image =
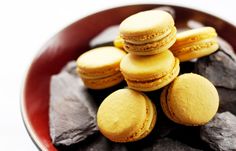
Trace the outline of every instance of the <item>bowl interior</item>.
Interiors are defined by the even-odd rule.
[[[43,47],[32,63],[27,73],[21,103],[23,119],[30,136],[39,148],[43,150],[56,150],[51,141],[49,134],[49,119],[48,115],[49,103],[49,85],[51,76],[58,73],[61,69],[68,61],[77,59],[80,54],[90,49],[89,44],[92,38],[108,27],[113,25],[117,25],[124,19],[132,14],[145,10],[156,8],[163,5],[133,5],[131,6],[119,7],[103,11],[89,16],[78,21],[67,27],[49,40]],[[211,26],[215,27],[219,35],[232,45],[235,51],[236,49],[236,40],[234,37],[236,34],[236,30],[234,26],[214,16],[192,9],[174,6],[170,6],[175,10],[176,14],[175,21],[177,28],[186,28],[188,25],[190,20],[199,22],[205,26]]]

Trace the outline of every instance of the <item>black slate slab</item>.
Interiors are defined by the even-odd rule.
[[[67,72],[63,72],[59,74],[52,77],[50,85],[51,85],[50,90],[50,110],[49,114],[50,124],[50,135],[54,144],[57,145],[63,144],[64,145],[70,145],[81,141],[98,130],[96,124],[96,107],[94,107],[94,104],[84,103],[88,100],[86,94],[81,87],[83,87],[80,80]]]
[[[157,140],[156,140],[154,144],[148,148],[147,148],[142,151],[201,151],[201,150],[193,148],[187,145],[175,140],[166,137],[166,138],[161,139]]]
[[[236,116],[235,116],[229,112],[225,112],[223,113],[219,113],[215,116],[213,120],[207,124],[201,127],[201,138],[209,144],[211,148],[217,151],[235,151],[236,149]]]
[[[229,111],[235,115],[236,115],[236,89],[230,89],[219,87],[217,87],[217,89],[220,99],[220,103],[218,112],[222,112]]]
[[[91,135],[98,131],[96,123],[96,114],[98,107],[104,98],[108,96],[112,92],[116,90],[125,86],[124,82],[118,85],[108,89],[100,90],[92,90],[85,87],[82,81],[76,72],[76,61],[71,61],[65,66],[59,74],[52,76],[50,86],[50,97],[49,118],[50,134],[53,144],[58,145],[66,145],[66,146],[81,142]]]
[[[196,65],[196,72],[202,75],[210,80],[214,85],[218,87],[222,87],[230,89],[236,89],[236,56],[232,51],[231,49],[227,49],[221,46],[221,48],[216,52],[206,57],[201,58],[197,60]]]

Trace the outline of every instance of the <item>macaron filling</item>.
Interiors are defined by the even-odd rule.
[[[79,56],[76,62],[77,66],[76,71],[81,78],[85,85],[86,86],[92,89],[100,89],[107,88],[113,86],[117,84],[123,80],[123,76],[120,72],[120,62],[122,59],[126,54],[126,52],[118,48],[111,46],[104,46],[102,47],[98,47],[90,50],[86,52]]]
[[[124,43],[124,48],[126,51],[136,53],[142,55],[142,53],[154,54],[157,52],[162,52],[162,51],[167,49],[172,46],[176,39],[176,29],[177,28],[173,27],[170,33],[161,39],[157,39],[159,40],[154,39],[151,41],[147,41],[144,43],[141,42],[137,44],[127,42],[126,40]]]
[[[148,105],[147,117],[145,121],[141,135],[140,134],[139,139],[141,139],[147,136],[154,127],[154,126],[156,122],[156,110],[155,105],[150,101],[152,100],[148,100],[150,99],[146,97],[148,96],[145,96],[147,101]]]
[[[119,83],[124,79],[122,74],[120,73],[122,72],[118,72],[114,74],[106,77],[98,78],[93,78],[95,79],[89,78],[85,78],[81,77],[83,81],[88,88],[97,89],[102,89],[110,87],[115,85]]]
[[[218,46],[218,44],[216,38],[210,38],[212,39],[207,39],[192,43],[191,43],[177,47],[173,49],[173,54],[177,56],[192,52],[201,50],[202,49],[209,48],[213,46]],[[218,49],[217,47],[216,51]]]
[[[167,97],[168,99],[168,95],[169,87],[171,86],[167,86],[166,89],[165,87],[161,95],[161,104],[163,111],[168,118],[177,123],[182,124],[170,111],[170,109],[168,105],[168,101]]]
[[[190,35],[184,32],[180,33],[177,34],[176,38],[177,38],[175,43],[173,47],[176,48],[179,46],[185,45],[191,43],[198,42],[202,40],[208,39],[215,38],[217,37],[217,33],[215,31],[211,31],[213,32],[209,32],[200,34],[194,33],[196,34],[190,34]],[[187,30],[186,32],[188,32]]]
[[[163,39],[175,31],[176,31],[175,27],[173,26],[175,25],[171,26],[170,26],[165,29],[164,29],[161,31],[151,31],[154,33],[147,35],[148,34],[144,35],[141,35],[143,36],[138,35],[130,37],[125,36],[121,36],[125,41],[126,43],[133,44],[138,44],[136,45],[148,43],[156,41],[159,41]]]
[[[103,78],[114,75],[114,74],[118,73],[120,69],[119,70],[119,65],[118,63],[116,68],[115,66],[113,67],[108,68],[105,70],[96,70],[96,73],[94,70],[88,71],[90,70],[84,70],[80,68],[77,68],[76,70],[77,72],[80,76],[81,77],[88,79],[94,79]]]
[[[180,124],[190,125],[192,124],[184,123],[176,116],[175,115],[174,111],[173,113],[170,106],[169,105],[170,99],[170,95],[169,94],[171,93],[171,89],[172,85],[170,85],[167,90],[165,99],[165,103],[167,107],[167,111],[169,114],[171,118],[171,119]]]

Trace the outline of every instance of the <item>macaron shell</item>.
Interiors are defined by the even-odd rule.
[[[175,79],[175,80],[171,85],[169,89],[170,89],[168,93],[169,99],[167,100],[169,109],[171,113],[175,115],[176,118],[180,120],[181,123],[185,123],[185,125],[201,125],[206,123],[213,118],[213,117],[216,113],[218,109],[219,103],[219,97],[216,89],[212,83],[205,78],[199,75],[190,73],[192,74],[184,74]]]
[[[167,85],[175,79],[178,75],[180,70],[179,61],[176,57],[176,59],[175,64],[172,70],[168,71],[170,72],[165,75],[165,76],[155,79],[149,81],[144,79],[141,81],[136,80],[132,80],[128,79],[125,77],[125,79],[129,87],[136,90],[143,91],[151,91],[159,89]]]
[[[219,45],[215,37],[211,39],[203,40],[199,42],[195,42],[194,44],[187,45],[182,48],[179,48],[179,50],[174,52],[174,55],[179,58],[181,62],[186,61],[193,59],[198,58],[209,55],[210,54],[214,52],[219,49]]]
[[[146,119],[146,100],[144,96],[142,94],[130,89],[121,89],[114,92],[105,99],[100,106],[98,110],[97,117],[98,126],[101,132],[107,137],[111,140],[117,142],[123,142],[130,141],[130,136],[133,136],[136,132],[142,128],[143,124]]]
[[[210,27],[202,27],[200,28],[194,29],[181,32],[176,35],[177,40],[176,41],[174,45],[173,44],[173,48],[178,48],[178,46],[181,46],[187,44],[196,42],[206,39],[217,37],[217,34],[214,28]]]
[[[77,71],[81,73],[82,75],[95,77],[98,75],[108,76],[113,74],[119,70],[119,65],[122,58],[126,55],[125,51],[122,50],[112,46],[104,46],[106,47],[102,47],[96,48],[86,52],[80,56],[79,57],[77,60]]]
[[[124,79],[122,74],[119,72],[116,73],[110,76],[104,78],[90,79],[85,78],[81,77],[81,78],[83,81],[86,87],[93,89],[104,89],[115,85],[119,83]]]
[[[136,55],[152,55],[160,53],[168,49],[175,43],[176,39],[176,29],[174,26],[170,34],[169,34],[165,37],[159,40],[155,41],[155,39],[147,41],[144,41],[147,43],[139,44],[134,44],[126,42],[125,41],[124,48],[126,51]]]
[[[145,11],[132,15],[124,20],[120,25],[120,29],[119,27],[121,37],[125,40],[138,41],[144,41],[148,39],[152,39],[153,37],[157,37],[161,38],[165,37],[165,34],[168,34],[173,26],[174,26],[174,21],[171,15],[164,11],[158,10],[148,10],[150,11]]]
[[[174,44],[170,49],[173,53],[175,56],[179,58],[181,62],[183,61],[187,61],[192,59],[202,57],[210,54],[216,51],[219,47],[216,37],[217,37],[217,34],[214,28],[210,27],[201,27],[203,28],[194,29],[185,31],[177,34],[176,38],[176,42]]]
[[[175,64],[175,58],[172,53],[168,50],[165,51],[157,55],[145,56],[140,56],[129,54],[126,55],[122,60],[120,64],[120,69],[122,73],[125,77],[126,79],[139,80],[144,80],[142,79],[149,80],[156,79],[162,77],[171,71],[172,71],[173,68]]]
[[[144,97],[146,97],[147,105],[147,116],[146,120],[142,129],[142,133],[141,134],[137,140],[139,140],[147,136],[153,129],[155,125],[157,117],[156,107],[155,106],[150,99],[146,96]]]
[[[140,127],[131,137],[130,135],[127,142],[130,142],[137,141],[147,136],[152,130],[153,129],[156,122],[156,110],[155,106],[148,97],[144,94],[144,96],[146,99],[146,118],[142,126],[143,127]]]
[[[167,101],[168,92],[169,86],[168,86],[164,88],[161,94],[160,101],[161,106],[164,113],[168,118],[176,123],[182,124],[184,123],[182,123],[177,119],[173,116],[169,110],[169,109]]]

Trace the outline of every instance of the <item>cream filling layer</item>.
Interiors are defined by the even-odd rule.
[[[94,89],[100,89],[107,88],[116,84],[120,83],[124,79],[122,74],[120,73],[122,72],[118,72],[110,76],[108,76],[104,78],[92,79],[88,79],[81,77],[82,80],[87,87]]]
[[[103,78],[114,75],[115,74],[120,71],[120,70],[119,66],[115,67],[111,67],[104,70],[91,70],[93,71],[78,68],[77,66],[76,71],[80,76],[81,77],[88,79],[94,79]]]
[[[141,51],[139,50],[145,51],[149,51],[153,49],[158,49],[164,46],[173,41],[176,37],[176,28],[174,27],[171,31],[171,32],[161,39],[155,40],[149,42],[137,44],[130,43],[125,41],[124,44],[124,46],[125,50],[130,51],[128,50],[133,51]]]
[[[210,39],[202,40],[198,42],[191,43],[177,47],[175,47],[171,48],[171,50],[175,56],[177,56],[185,54],[196,51],[201,50],[199,49],[209,48],[214,45],[218,45],[217,40],[216,38],[212,38]]]
[[[183,31],[185,32],[179,33],[177,34],[176,39],[177,37],[176,42],[173,47],[177,47],[183,45],[188,45],[186,44],[197,42],[202,40],[215,38],[217,37],[217,33],[214,31],[207,31],[209,32],[204,31],[196,33],[196,32],[191,34],[185,35],[189,32],[187,31]],[[186,32],[186,34],[183,33]]]
[[[170,26],[165,29],[161,31],[155,32],[156,31],[152,31],[152,34],[148,33],[146,33],[142,35],[130,36],[120,34],[122,35],[120,35],[124,40],[126,42],[134,44],[142,44],[150,42],[157,41],[164,38],[165,37],[173,30],[174,26]]]
[[[167,86],[167,88],[166,86],[161,94],[161,103],[162,109],[166,116],[173,121],[177,123],[180,123],[178,120],[173,117],[172,116],[169,110],[169,108],[167,102],[167,98],[169,86]]]

